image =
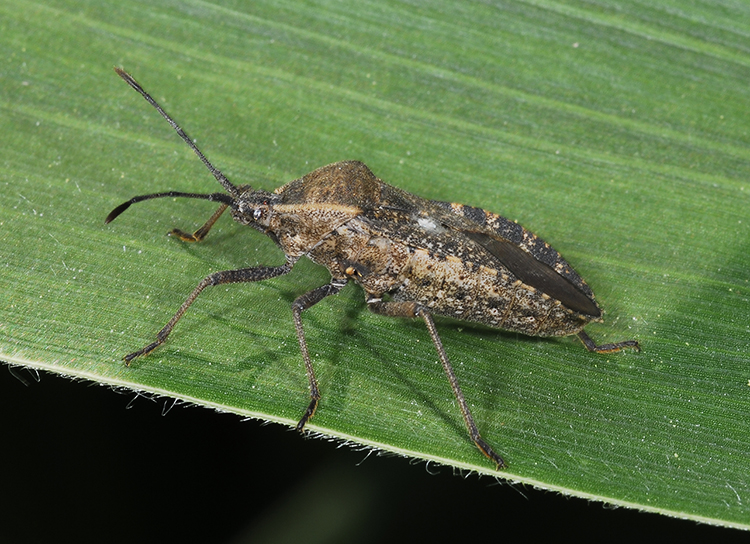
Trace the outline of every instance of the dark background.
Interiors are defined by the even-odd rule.
[[[53,542],[101,543],[199,542],[220,543],[262,542],[329,543],[342,542],[473,541],[573,537],[580,541],[616,541],[747,542],[750,536],[744,532],[606,506],[481,477],[455,475],[451,469],[391,456],[379,456],[321,439],[304,438],[283,426],[250,421],[198,407],[172,406],[171,399],[150,399],[128,392],[0,365],[0,399],[3,427],[0,541],[12,543]]]

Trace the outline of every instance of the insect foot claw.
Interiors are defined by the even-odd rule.
[[[135,352],[129,354],[123,357],[126,366],[130,366],[131,361],[136,358],[140,356],[145,355],[149,353],[158,347],[162,342],[156,341],[141,349]]]
[[[622,341],[621,342],[598,345],[582,330],[577,333],[580,339],[586,347],[588,351],[603,354],[617,352],[629,348],[638,352],[642,351],[638,341],[634,340]]]
[[[484,440],[477,436],[474,439],[475,445],[479,448],[482,453],[496,464],[496,469],[499,470],[508,467],[502,457],[495,453],[494,451]]]
[[[310,403],[303,416],[297,424],[295,429],[300,432],[303,432],[308,420],[312,418],[314,414],[317,407],[318,402],[318,398],[313,398]]]
[[[185,242],[194,242],[201,240],[193,234],[188,233],[177,228],[173,228],[168,234],[168,236],[174,236]]]

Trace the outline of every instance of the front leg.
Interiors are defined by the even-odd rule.
[[[338,293],[347,283],[347,279],[339,279],[333,278],[331,283],[317,288],[297,298],[292,305],[294,321],[299,344],[310,386],[310,394],[311,400],[305,412],[295,428],[299,431],[303,431],[304,427],[308,421],[314,414],[320,399],[320,394],[314,372],[305,337],[301,316],[302,311],[306,310],[330,295]]]
[[[169,235],[175,235],[183,241],[190,242],[198,242],[203,240],[215,223],[227,208],[227,204],[222,204],[207,221],[206,223],[192,234],[186,232],[178,228],[175,228],[170,231]]]
[[[367,300],[370,310],[378,314],[393,317],[406,317],[411,318],[422,317],[426,324],[432,340],[435,346],[455,396],[459,404],[465,423],[472,441],[483,454],[495,463],[498,470],[506,466],[504,460],[482,439],[475,423],[443,346],[431,315],[426,308],[413,302],[382,301],[378,298],[371,298]]]

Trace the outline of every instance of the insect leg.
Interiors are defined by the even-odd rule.
[[[631,348],[641,352],[639,344],[636,340],[623,341],[621,342],[598,345],[582,330],[578,334],[580,339],[589,351],[599,353],[607,353],[616,352],[626,348]]]
[[[481,437],[475,423],[439,336],[431,314],[414,302],[398,302],[394,301],[384,302],[376,299],[368,300],[368,307],[375,313],[395,317],[422,317],[425,322],[442,364],[460,408],[471,439],[480,451],[487,457],[495,463],[498,470],[506,466],[504,461]]]
[[[252,282],[265,280],[288,273],[292,269],[293,263],[288,262],[280,267],[257,267],[232,270],[213,273],[202,280],[163,329],[158,333],[156,341],[135,352],[126,355],[124,359],[127,366],[135,358],[149,353],[165,342],[175,325],[202,291],[207,287],[222,284]]]
[[[183,241],[190,242],[197,242],[203,239],[228,206],[227,204],[222,204],[203,226],[201,227],[192,234],[188,233],[177,228],[172,229],[169,234],[176,236]]]
[[[300,348],[303,358],[307,375],[309,380],[311,401],[296,427],[297,431],[302,431],[309,419],[313,417],[320,398],[320,393],[308,349],[300,313],[329,296],[338,293],[347,283],[347,279],[332,279],[331,283],[317,288],[297,298],[292,305],[293,314],[296,331]]]

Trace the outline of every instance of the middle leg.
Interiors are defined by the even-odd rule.
[[[308,349],[301,317],[302,312],[327,297],[338,293],[347,283],[346,279],[337,279],[333,278],[331,283],[317,288],[297,298],[292,305],[294,321],[298,340],[310,386],[310,394],[311,400],[305,412],[295,428],[299,431],[303,431],[304,427],[308,421],[314,414],[320,399],[320,394],[312,363]]]

